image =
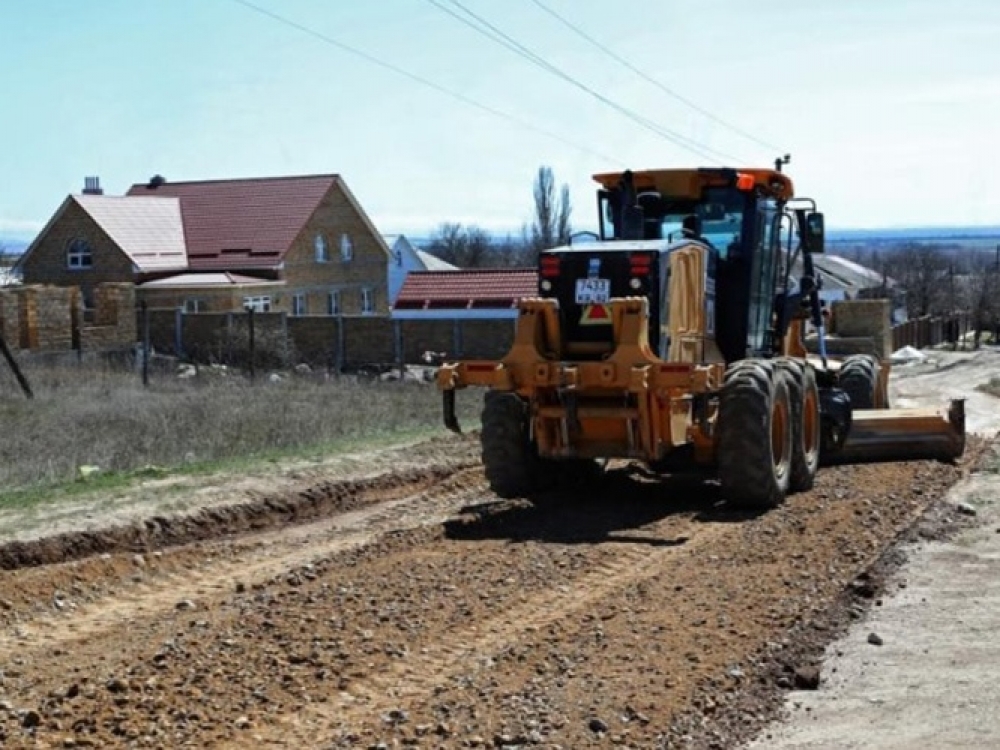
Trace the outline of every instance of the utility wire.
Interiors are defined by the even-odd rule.
[[[570,140],[558,134],[524,120],[517,116],[478,101],[466,95],[448,88],[379,58],[296,21],[280,15],[247,0],[231,0],[235,3],[284,25],[294,29],[371,63],[480,110],[543,135],[602,160],[624,166],[620,160]]]
[[[749,140],[767,149],[780,153],[783,149],[755,136],[743,129],[726,121],[703,108],[668,87],[660,81],[650,76],[627,60],[619,55],[540,0],[530,0],[537,6],[591,44],[622,65],[675,100],[683,104],[716,123]]]
[[[709,160],[716,161],[722,160],[734,163],[740,161],[735,158],[664,127],[603,95],[554,65],[479,15],[469,9],[458,0],[450,0],[451,4],[461,10],[468,18],[464,17],[447,7],[439,0],[427,0],[427,2],[483,35],[546,71],[580,89],[640,125],[678,146]]]

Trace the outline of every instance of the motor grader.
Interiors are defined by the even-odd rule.
[[[965,450],[964,404],[956,400],[943,409],[889,409],[889,365],[868,354],[834,358],[827,353],[826,316],[811,256],[824,252],[824,217],[811,199],[795,197],[791,180],[778,163],[774,169],[672,169],[596,174],[599,226],[595,239],[552,249],[540,254],[538,296],[520,300],[513,344],[503,359],[444,362],[437,372],[437,386],[443,391],[445,425],[456,432],[455,391],[468,386],[486,386],[481,435],[483,463],[491,488],[502,497],[529,496],[566,479],[588,477],[599,460],[622,458],[642,461],[654,472],[672,473],[696,470],[716,475],[727,500],[738,507],[767,508],[779,504],[788,493],[810,489],[821,463],[928,458],[953,461]],[[807,333],[817,344],[806,350]]]

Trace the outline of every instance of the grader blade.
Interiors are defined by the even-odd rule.
[[[853,412],[850,432],[841,450],[831,457],[829,463],[881,462],[926,459],[953,461],[963,455],[965,444],[965,421],[964,400],[953,400],[947,409],[919,408],[872,410],[860,410]]]

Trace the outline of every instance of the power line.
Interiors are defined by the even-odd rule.
[[[733,157],[658,124],[593,89],[557,67],[479,15],[469,9],[458,0],[450,0],[451,4],[461,10],[468,18],[462,16],[446,6],[439,0],[427,0],[430,4],[486,37],[550,73],[578,88],[640,125],[648,129],[672,143],[700,156],[715,161],[719,159],[733,163],[740,161]]]
[[[558,134],[533,124],[514,115],[478,101],[466,95],[448,88],[379,58],[296,21],[280,15],[247,0],[231,0],[235,3],[255,12],[362,59],[473,107],[543,135],[602,160],[624,166],[620,160],[570,140]]]
[[[625,67],[675,100],[685,105],[716,123],[761,146],[776,152],[783,152],[780,147],[758,138],[746,131],[724,120],[679,94],[658,80],[650,76],[597,40],[540,0],[531,0],[534,4],[594,46]]]

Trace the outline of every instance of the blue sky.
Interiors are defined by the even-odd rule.
[[[118,193],[158,172],[171,180],[340,172],[383,232],[424,233],[443,221],[475,222],[489,228],[515,228],[530,218],[532,176],[543,163],[571,187],[577,227],[593,225],[593,173],[610,169],[712,165],[713,161],[679,147],[464,26],[425,0],[252,0],[259,6],[554,134],[563,141],[499,118],[370,63],[230,0],[37,0],[7,1],[0,6],[0,237],[30,238],[86,175],[99,175],[107,193]],[[673,0],[628,5],[596,0],[544,0],[545,4],[662,84],[721,119],[792,154],[791,174],[799,192],[818,199],[831,227],[1000,224],[1000,134],[1000,4],[992,0],[957,0],[946,5],[924,0],[805,0],[799,3]],[[578,37],[530,0],[463,0],[465,5],[593,90],[741,165],[769,165],[777,154],[671,98]]]

